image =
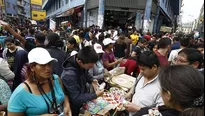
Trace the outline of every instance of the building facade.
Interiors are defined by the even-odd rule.
[[[182,0],[160,0],[160,4],[159,17],[158,17],[156,25],[157,25],[155,31],[157,34],[160,30],[162,25],[166,27],[172,28],[173,31],[176,31],[177,29],[180,16],[179,17],[181,10]]]
[[[71,22],[76,23],[83,22],[78,20],[83,18],[82,17],[83,5],[85,4],[85,0],[44,0],[44,2],[42,7],[45,11],[46,9],[47,14],[47,18],[51,18],[55,20],[57,23],[58,25],[60,22],[67,21],[73,21]]]
[[[87,25],[89,26],[95,24],[99,25],[101,28],[103,24],[104,27],[113,26],[118,26],[116,25],[123,27],[127,23],[134,25],[139,31],[139,29],[143,29],[145,25],[143,25],[144,19],[143,17],[145,16],[147,22],[151,22],[152,26],[153,24],[154,15],[156,15],[157,7],[157,0],[112,0],[88,0],[87,6],[88,12],[88,18]],[[148,3],[149,3],[147,9],[148,12],[146,12],[145,8],[147,4]],[[104,15],[104,18],[102,18],[102,15]],[[148,25],[145,26],[148,27]]]
[[[29,19],[31,18],[31,6],[30,8],[31,4],[30,6],[30,0],[25,0],[25,7],[24,5],[25,13],[26,13],[25,17]]]
[[[17,1],[15,0],[5,0],[4,2],[5,6],[5,10],[7,15],[16,16],[17,14]]]
[[[204,33],[204,4],[201,9],[200,14],[198,21],[197,28],[196,28],[200,33]]]
[[[162,25],[165,26],[172,27],[176,26],[176,24],[180,10],[181,6],[182,0],[44,0],[43,7],[43,9],[47,11],[47,18],[59,19],[63,17],[64,20],[59,20],[59,22],[61,22],[65,20],[69,20],[73,19],[73,14],[77,15],[77,18],[75,15],[74,19],[85,19],[80,22],[84,22],[86,27],[93,25],[97,25],[101,27],[101,28],[111,26],[115,26],[113,27],[119,26],[124,27],[126,23],[127,24],[133,25],[139,30],[141,29],[146,31],[155,32],[160,32],[160,28]],[[84,12],[82,12],[82,7],[81,9],[79,14],[79,12],[75,14],[75,11],[77,6],[83,6],[84,8]],[[81,16],[81,18],[78,17]]]
[[[177,20],[177,16],[178,16],[181,9],[182,0],[88,0],[87,5],[88,12],[87,15],[87,25],[90,26],[94,24],[98,24],[100,27],[105,26],[119,26],[124,27],[125,24],[128,23],[134,24],[137,29],[139,30],[141,29],[145,31],[145,32],[149,31],[150,32],[160,32],[161,25],[162,26],[172,27],[176,26]],[[104,18],[102,18],[102,15],[104,15]]]
[[[3,19],[3,15],[5,14],[5,7],[4,0],[0,0],[0,19]]]

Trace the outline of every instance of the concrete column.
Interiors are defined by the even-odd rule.
[[[160,12],[160,0],[158,0],[157,9],[157,13],[155,17],[153,31],[155,33],[157,33],[157,26],[159,18]]]
[[[150,21],[152,8],[152,4],[153,0],[146,0],[146,6],[144,16],[144,25],[143,26],[145,34],[149,29],[150,25]]]
[[[83,19],[84,19],[83,23],[83,27],[87,28],[87,17],[88,19],[87,15],[88,17],[87,8],[87,0],[85,0],[85,3],[83,11]]]
[[[162,27],[163,17],[159,16],[159,19],[158,20],[156,32],[159,33],[160,33],[161,25]]]
[[[137,30],[140,30],[141,26],[141,12],[139,11],[137,11],[135,23],[135,26]]]
[[[98,27],[99,25],[102,30],[104,23],[104,19],[105,5],[105,0],[99,0],[99,4],[98,13]]]

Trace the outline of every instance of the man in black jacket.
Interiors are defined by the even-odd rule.
[[[93,48],[88,46],[88,47],[83,48],[76,56],[73,56],[67,59],[63,64],[64,70],[61,76],[62,80],[68,95],[70,100],[70,104],[73,116],[78,116],[80,112],[80,108],[84,105],[83,104],[89,101],[91,101],[102,95],[104,92],[104,90],[100,91],[99,89],[98,91],[98,81],[93,79],[93,77],[89,75],[88,70],[92,68],[93,68],[94,64],[98,61],[98,56],[94,49]],[[97,91],[94,93],[90,93],[89,90],[89,84],[92,84],[94,88]]]

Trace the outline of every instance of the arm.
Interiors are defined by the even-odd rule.
[[[59,77],[58,79],[59,81],[63,90],[65,95],[64,106],[64,112],[66,115],[67,116],[71,116],[72,115],[70,106],[70,102],[68,96],[66,95],[66,91],[65,90],[61,79]]]
[[[0,105],[0,111],[6,111],[7,107],[8,104],[2,104],[4,105]]]
[[[104,77],[104,74],[103,73],[95,76],[93,76],[93,77],[98,80],[101,79],[105,78]]]
[[[0,75],[4,77],[6,80],[10,80],[14,79],[15,75],[11,70],[10,71],[9,64],[7,63],[8,62],[2,59],[0,69]]]
[[[84,104],[82,103],[85,103],[89,101],[93,100],[97,98],[97,95],[94,93],[81,93],[81,88],[79,84],[77,82],[77,78],[79,78],[75,75],[66,75],[68,74],[64,75],[63,74],[62,79],[63,83],[68,94],[70,99],[70,102],[71,100],[73,104],[76,104],[74,105],[80,107]]]
[[[117,59],[115,62],[111,63],[108,62],[110,61],[104,61],[103,63],[106,68],[114,67],[116,65],[120,63]]]
[[[3,25],[3,27],[7,30],[17,39],[24,45],[22,46],[25,46],[26,40],[23,38],[25,37],[23,37],[19,34],[14,31],[10,26],[11,25]]]
[[[95,76],[93,76],[94,74],[94,68],[93,68],[89,70],[89,74],[92,76],[94,77],[92,78],[99,80],[99,79],[103,79],[104,78],[104,74],[103,73]]]
[[[6,55],[8,48],[4,49],[2,55],[4,60],[5,59],[6,61],[6,58],[7,60]]]
[[[8,116],[25,116],[24,113],[20,113],[8,112]]]

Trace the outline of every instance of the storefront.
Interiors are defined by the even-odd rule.
[[[112,26],[116,27],[117,26],[121,26],[119,27],[124,28],[125,24],[133,24],[139,29],[143,28],[143,24],[142,24],[144,19],[143,16],[145,12],[146,2],[147,1],[135,0],[101,0],[97,1],[93,0],[90,0],[88,3],[88,18],[87,25],[90,26],[94,24],[96,25],[97,23],[100,27],[102,26],[98,24],[102,24],[102,23],[98,23],[102,20],[103,20],[103,25],[105,27]],[[156,15],[157,5],[157,0],[152,0],[152,5],[150,14],[154,15],[153,16]],[[104,9],[104,12],[102,13],[101,9]],[[103,19],[102,17],[101,19],[101,15],[104,15]],[[152,15],[150,18],[151,19],[152,19]],[[103,6],[102,4],[103,2]]]
[[[72,26],[76,27],[77,26],[81,26],[82,24],[82,19],[81,21],[82,17],[83,9],[84,6],[82,5],[80,6],[69,9],[64,12],[60,14],[55,16],[55,20],[57,24],[58,25],[59,25],[63,22],[65,21],[69,21],[72,25]]]

